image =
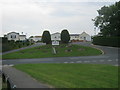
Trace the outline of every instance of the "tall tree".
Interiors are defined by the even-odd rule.
[[[43,43],[50,44],[51,42],[51,36],[49,31],[45,30],[42,35],[42,39]]]
[[[64,29],[63,31],[62,29],[61,35],[61,39],[62,43],[69,43],[70,39],[70,36],[68,30]]]
[[[94,25],[100,29],[102,35],[105,36],[120,36],[120,16],[119,18],[120,14],[120,1],[118,2],[115,3],[115,4],[108,6],[104,6],[99,10],[98,11],[99,16],[95,17],[95,19],[93,19],[94,23]]]

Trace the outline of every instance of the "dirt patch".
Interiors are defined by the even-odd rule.
[[[80,48],[79,47],[78,51],[84,51],[86,49]]]
[[[67,50],[64,51],[66,52],[72,52],[72,50],[71,49],[67,49]]]

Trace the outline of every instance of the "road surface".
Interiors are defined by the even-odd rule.
[[[101,49],[104,53],[104,54],[96,56],[87,56],[71,57],[57,57],[47,58],[43,58],[27,59],[15,59],[7,60],[3,60],[3,65],[8,64],[6,65],[11,64],[9,65],[21,64],[36,63],[82,63],[97,64],[109,64],[117,66],[119,65],[118,62],[118,54],[119,54],[118,52],[119,48],[113,47],[101,46],[91,45],[91,43],[89,42],[79,42],[75,43],[71,43],[73,44],[77,44],[87,46]]]

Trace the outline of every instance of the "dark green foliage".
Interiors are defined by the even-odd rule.
[[[62,30],[61,35],[61,39],[62,43],[69,43],[70,39],[70,36],[68,30],[64,29],[66,30]]]
[[[94,20],[93,18],[94,24],[94,25],[100,29],[102,35],[105,36],[110,36],[115,37],[116,36],[120,36],[120,1],[118,2],[117,2],[113,5],[108,6],[104,6],[99,10],[98,11],[99,16],[97,16]]]
[[[44,31],[42,35],[42,42],[48,44],[52,43],[51,42],[51,36],[49,32],[50,31]]]
[[[119,43],[120,37],[106,37],[96,36],[98,37],[93,37],[93,44],[100,45],[107,46],[120,47],[120,41]]]
[[[30,45],[30,44],[29,40],[23,41],[17,41],[15,42],[14,40],[10,40],[10,41],[6,39],[8,38],[2,37],[2,38],[2,52],[3,52],[11,50],[16,49]]]

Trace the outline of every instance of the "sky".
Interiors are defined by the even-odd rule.
[[[106,5],[107,6],[113,4],[119,0],[1,0],[0,3],[0,36],[2,36],[10,32],[17,32],[21,34],[22,34],[22,32],[28,36],[26,37],[33,36],[41,36],[44,30],[46,30],[50,31],[51,34],[56,32],[60,32],[64,29],[66,29],[68,30],[70,34],[79,34],[85,31],[87,33],[90,35],[95,35],[94,26],[94,24],[92,20],[94,18],[98,15],[97,10],[99,10],[102,6]],[[99,31],[100,30],[96,30],[96,35]]]

